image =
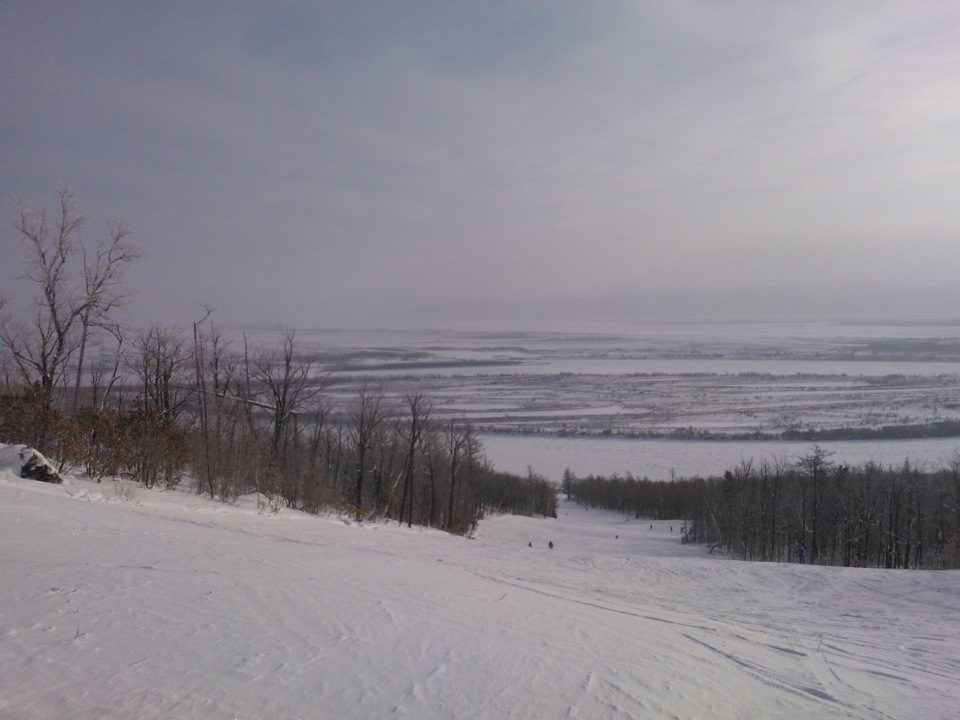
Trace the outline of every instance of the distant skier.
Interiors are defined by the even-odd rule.
[[[797,552],[797,560],[798,564],[805,564],[805,547],[802,545],[800,545]]]
[[[549,549],[553,549],[554,545],[552,541],[549,541],[548,543],[548,547]]]

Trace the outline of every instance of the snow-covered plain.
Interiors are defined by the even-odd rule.
[[[474,540],[388,524],[259,510],[249,497],[230,507],[181,491],[149,491],[110,481],[98,485],[69,475],[61,487],[20,479],[8,469],[0,471],[0,718],[701,718],[956,718],[960,707],[960,572],[883,571],[735,562],[680,543],[680,523],[640,521],[563,503],[557,519],[495,517],[482,521]]]
[[[718,475],[741,459],[803,454],[811,444],[780,441],[784,433],[814,430],[878,429],[960,421],[960,321],[932,317],[912,320],[897,319],[692,323],[573,323],[556,326],[508,326],[408,331],[303,331],[297,335],[299,344],[316,358],[315,370],[329,382],[323,396],[335,416],[349,411],[361,387],[374,387],[401,405],[404,393],[421,390],[433,403],[433,417],[469,420],[486,437],[487,458],[499,469],[523,473],[528,466],[558,482],[565,466],[580,474],[626,472],[658,479],[676,475]],[[916,436],[913,440],[873,440],[866,443],[819,443],[837,451],[837,462],[861,462],[871,459],[899,464],[905,460],[933,467],[941,464],[960,443]],[[277,342],[276,330],[251,333],[250,342],[269,346]],[[683,441],[708,435],[713,439],[706,443]],[[743,441],[755,437],[765,437],[763,444]]]

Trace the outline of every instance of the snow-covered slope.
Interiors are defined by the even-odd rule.
[[[280,512],[258,513],[252,501],[230,508],[181,492],[156,492],[66,478],[64,486],[49,486],[0,472],[0,717],[5,718],[712,718],[955,718],[960,708],[960,573],[859,570],[733,562],[680,543],[679,523],[651,523],[563,504],[556,520],[498,517],[483,522],[474,540],[429,531]]]

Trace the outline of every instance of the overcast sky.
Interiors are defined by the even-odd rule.
[[[279,2],[57,2],[5,0],[0,5],[0,192],[4,200],[0,277],[7,288],[20,254],[10,230],[10,199],[19,194],[33,207],[49,204],[58,183],[70,184],[91,221],[84,234],[90,241],[107,220],[123,216],[147,255],[130,274],[140,317],[182,323],[199,315],[199,303],[214,305],[222,322],[278,322],[302,326],[383,325],[413,318],[424,309],[489,298],[506,300],[683,288],[715,288],[846,279],[922,284],[956,281],[960,267],[960,2],[593,1]]]

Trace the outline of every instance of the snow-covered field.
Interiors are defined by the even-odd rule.
[[[297,336],[302,348],[316,357],[316,372],[328,378],[324,398],[335,414],[347,412],[361,387],[379,389],[395,399],[412,390],[421,391],[433,402],[433,417],[466,419],[487,436],[487,455],[496,468],[523,473],[529,466],[557,481],[566,466],[579,474],[625,472],[663,479],[673,470],[679,475],[720,474],[744,455],[758,459],[806,452],[812,443],[780,443],[783,432],[898,427],[960,421],[960,323],[934,317],[918,320],[679,323],[584,323],[559,326],[461,328],[457,330],[302,331]],[[905,459],[936,467],[959,443],[918,436],[911,440],[874,440],[863,444],[837,443],[837,462],[860,462],[871,459],[900,464]],[[275,329],[251,334],[251,343],[269,345],[277,341]],[[681,443],[708,434],[713,438],[708,444]],[[766,437],[763,444],[743,441],[758,436]],[[608,439],[638,441],[612,445]]]
[[[68,476],[63,486],[43,485],[0,470],[0,717],[5,718],[623,718],[955,718],[960,707],[960,573],[868,570],[735,562],[680,543],[679,523],[639,521],[562,503],[558,519],[495,517],[482,522],[474,540],[388,524],[358,524],[342,518],[258,511],[251,498],[229,507],[182,492],[147,491],[109,481],[99,485]]]
[[[497,469],[525,475],[528,467],[558,483],[566,467],[580,475],[625,473],[653,478],[720,474],[742,460],[796,459],[811,449],[813,442],[780,440],[784,432],[913,426],[960,421],[960,323],[955,319],[931,317],[833,321],[604,323],[590,322],[530,326],[505,324],[440,330],[299,331],[298,343],[316,358],[316,371],[329,381],[323,397],[335,415],[347,412],[361,388],[380,390],[395,401],[411,390],[421,391],[431,400],[433,417],[466,419],[481,433],[487,458]],[[901,465],[905,461],[931,469],[942,466],[960,446],[958,438],[924,437],[920,429],[911,440],[819,441],[839,462]],[[277,328],[252,332],[252,344],[276,344]]]

